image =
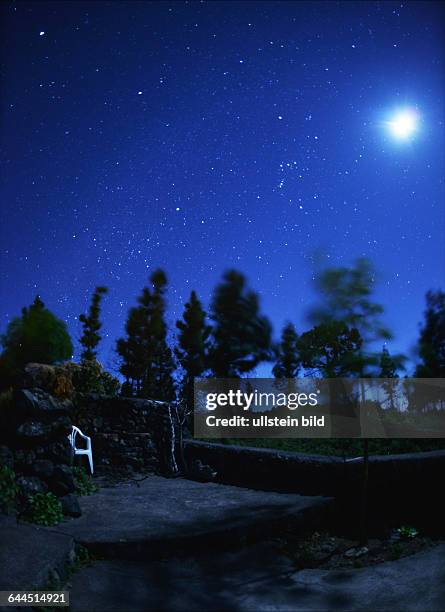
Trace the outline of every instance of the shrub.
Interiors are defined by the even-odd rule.
[[[62,505],[58,498],[52,493],[38,493],[30,497],[29,503],[29,507],[24,517],[27,521],[35,523],[40,525],[51,526],[55,525],[62,521],[63,517]]]
[[[0,510],[7,513],[11,511],[14,508],[18,491],[18,486],[15,481],[15,473],[12,469],[5,465],[0,465]]]
[[[74,467],[73,471],[75,482],[76,492],[80,495],[90,495],[98,490],[98,486],[96,485],[83,467]]]
[[[73,370],[73,374],[72,378],[75,391],[81,393],[94,393],[115,396],[120,392],[120,381],[104,370],[101,364],[95,360],[86,360],[81,363],[80,366]]]
[[[69,362],[55,366],[51,366],[39,364],[29,364],[26,369],[29,371],[36,386],[40,387],[56,397],[60,399],[71,399],[76,392],[81,393],[95,393],[103,395],[107,395],[116,396],[120,390],[120,381],[104,370],[101,364],[94,360],[90,360],[79,363]]]
[[[411,539],[415,538],[418,534],[418,530],[415,528],[411,526],[402,526],[396,530],[402,539]]]
[[[56,397],[60,399],[66,399],[71,398],[74,392],[74,388],[72,380],[70,375],[63,366],[56,368],[56,374],[54,382],[52,388],[52,394]]]
[[[5,372],[11,383],[14,378],[26,364],[31,362],[47,364],[53,364],[70,357],[73,351],[72,343],[65,322],[58,318],[45,307],[38,295],[29,307],[22,309],[21,316],[14,317],[8,325],[5,334],[0,337],[0,342],[3,347],[2,362],[5,366]]]

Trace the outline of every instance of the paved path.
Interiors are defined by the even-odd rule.
[[[0,516],[0,590],[21,590],[41,587],[47,580],[51,572],[55,570],[62,574],[63,570],[74,550],[74,543],[73,538],[67,535],[49,531],[45,528],[40,528],[34,525],[19,524],[12,518]]]
[[[314,497],[257,491],[213,483],[201,483],[183,479],[167,479],[160,477],[152,476],[137,485],[133,482],[124,483],[114,487],[102,488],[97,494],[81,498],[83,516],[57,526],[57,531],[70,535],[78,542],[101,554],[121,556],[139,554],[145,556],[155,551],[166,551],[170,546],[176,548],[181,544],[188,546],[207,546],[209,539],[226,541],[230,538],[235,541],[245,535],[261,534],[264,529],[271,530],[274,525],[281,525],[287,521],[292,521],[296,528],[320,525],[324,513],[328,512],[331,502],[330,498]]]
[[[255,612],[328,612],[332,611],[365,612],[392,611],[443,612],[445,601],[445,544],[413,556],[367,568],[343,571],[326,570],[312,570],[294,571],[290,561],[271,546],[258,545],[236,552],[227,552],[216,556],[210,553],[199,557],[173,558],[144,563],[113,561],[102,561],[82,570],[73,577],[70,588],[71,612],[133,612],[158,611],[175,612],[219,610]]]

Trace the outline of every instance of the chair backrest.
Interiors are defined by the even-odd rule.
[[[82,435],[82,433],[80,429],[75,426],[72,426],[72,430],[70,434],[69,435],[70,442],[72,447],[75,448],[75,439],[77,435],[78,434]]]

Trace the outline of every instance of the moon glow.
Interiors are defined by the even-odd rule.
[[[417,132],[419,119],[418,114],[414,109],[405,109],[395,113],[394,116],[386,123],[391,134],[398,140],[406,140],[413,136]]]

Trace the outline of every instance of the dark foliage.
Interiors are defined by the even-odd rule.
[[[92,297],[88,313],[79,315],[79,320],[82,324],[83,332],[79,342],[83,348],[81,356],[82,360],[94,360],[97,356],[97,347],[101,339],[99,332],[102,326],[100,319],[101,307],[101,302],[103,297],[108,291],[107,287],[100,286],[96,287]]]
[[[356,328],[350,328],[342,321],[332,321],[317,326],[301,335],[297,344],[302,366],[313,374],[317,374],[327,378],[345,377],[358,374],[362,363],[359,358],[362,345],[362,339],[359,332]]]
[[[182,320],[177,321],[176,326],[179,330],[178,339],[178,346],[175,351],[176,357],[184,372],[180,385],[180,396],[186,403],[189,408],[193,405],[193,379],[202,376],[208,367],[209,339],[211,331],[211,327],[206,324],[206,315],[198,298],[194,290],[192,291],[189,302],[185,306]]]
[[[167,401],[173,400],[175,396],[175,390],[173,377],[174,363],[172,352],[167,343],[167,329],[165,321],[165,290],[167,282],[165,273],[161,270],[156,270],[150,277],[152,287],[145,287],[138,299],[138,305],[130,310],[126,325],[126,338],[122,338],[117,341],[117,351],[121,359],[120,373],[126,378],[123,388],[124,394]]]
[[[416,377],[445,378],[445,292],[441,291],[429,291],[426,296],[426,309],[424,315],[424,322],[421,329],[418,347],[419,355],[422,361],[417,367],[416,372]]]
[[[297,376],[300,368],[301,362],[299,357],[297,344],[298,340],[298,336],[292,323],[287,323],[283,329],[280,343],[277,349],[277,360],[272,371],[275,378],[293,378]]]
[[[271,325],[268,319],[260,313],[258,295],[254,292],[247,289],[245,276],[233,269],[224,274],[222,282],[216,288],[211,306],[211,318],[214,322],[212,347],[210,353],[210,363],[213,374],[217,377],[224,378],[237,378],[252,371],[260,362],[271,359]]]
[[[44,364],[52,364],[71,358],[73,347],[65,322],[59,319],[45,307],[41,299],[37,296],[31,306],[23,308],[21,317],[15,317],[9,324],[5,333],[1,338],[1,343],[4,349],[0,359],[0,376],[3,386],[11,383],[23,366],[30,362],[36,362]]]

